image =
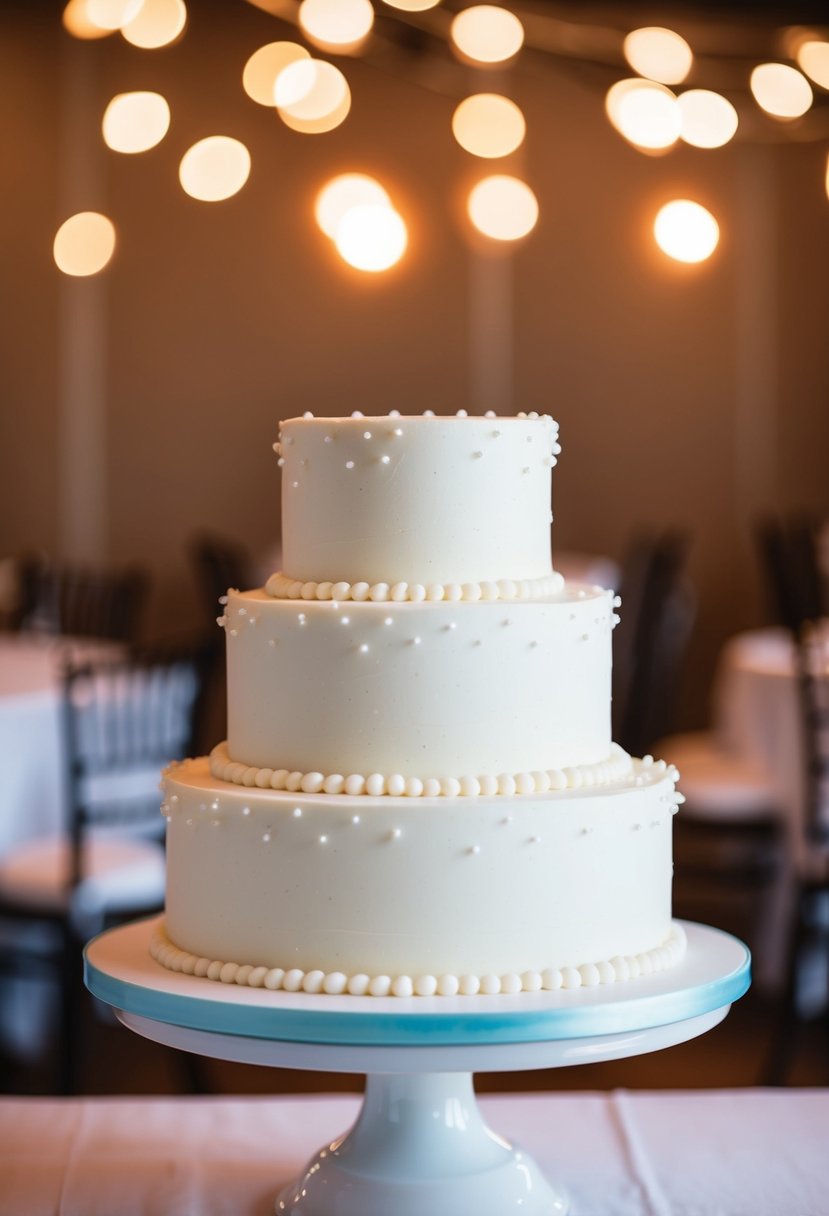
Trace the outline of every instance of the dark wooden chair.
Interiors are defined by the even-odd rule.
[[[141,568],[105,569],[55,562],[39,555],[25,555],[17,561],[18,601],[14,617],[17,629],[48,634],[107,639],[132,643],[136,640],[149,589],[149,578]]]
[[[210,627],[212,636],[216,618],[222,610],[219,602],[229,588],[244,590],[252,587],[256,582],[253,562],[247,549],[239,543],[212,533],[199,533],[191,538],[188,547],[205,621]]]
[[[57,1040],[58,1091],[75,1092],[79,1081],[80,1015],[83,1008],[82,949],[87,939],[107,927],[163,908],[165,877],[163,838],[165,824],[160,811],[160,770],[171,761],[193,754],[203,698],[205,660],[202,648],[136,652],[125,659],[66,666],[62,699],[67,811],[66,831],[59,836],[35,839],[12,848],[0,858],[0,923],[4,945],[0,947],[0,977],[49,969],[59,980],[59,1016]]]
[[[813,621],[827,614],[825,583],[820,567],[819,546],[819,520],[812,515],[797,513],[786,516],[766,516],[757,523],[756,535],[768,600],[774,623],[782,625],[797,636],[805,623]]]
[[[629,753],[642,756],[652,748],[656,740],[671,730],[682,666],[696,614],[696,598],[684,571],[689,542],[687,536],[677,530],[657,534],[642,534],[635,538],[623,563],[620,592],[622,600],[621,621],[614,632],[613,655],[613,738]]]
[[[795,888],[785,985],[774,1030],[764,1083],[778,1085],[785,1083],[796,1048],[799,1028],[803,1019],[801,990],[804,960],[809,950],[829,951],[829,932],[825,923],[825,911],[829,895],[829,632],[825,621],[803,622],[799,635],[797,651],[802,754],[801,816],[791,835],[791,849],[795,871]],[[825,1005],[823,1014],[829,1039],[829,1005]]]

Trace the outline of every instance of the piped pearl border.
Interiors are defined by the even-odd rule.
[[[423,797],[467,797],[545,793],[551,791],[616,784],[633,775],[634,767],[630,756],[616,744],[611,744],[611,753],[605,761],[539,771],[455,777],[405,777],[399,774],[325,774],[321,772],[303,772],[246,765],[230,758],[226,742],[221,742],[210,752],[210,773],[216,779],[247,787],[313,794],[360,796]],[[646,756],[640,764],[658,774],[667,771],[667,763]]]
[[[297,581],[281,571],[270,575],[264,589],[272,598],[294,600],[400,602],[446,601],[539,600],[559,594],[564,590],[564,577],[558,572],[535,579],[516,580],[506,579],[462,583],[377,583],[337,581]]]
[[[163,927],[156,928],[148,950],[152,958],[168,970],[228,984],[311,994],[395,997],[517,994],[522,991],[529,992],[567,990],[625,981],[669,969],[683,958],[686,947],[686,935],[681,925],[674,923],[666,940],[659,946],[635,955],[618,956],[602,962],[501,974],[468,975],[370,976],[362,972],[348,976],[344,972],[274,968],[214,960],[183,950],[170,941]]]

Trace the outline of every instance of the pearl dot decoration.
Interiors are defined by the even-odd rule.
[[[496,975],[386,975],[372,976],[362,973],[346,976],[343,972],[274,968],[209,959],[181,949],[170,941],[162,924],[153,932],[149,954],[160,965],[169,970],[228,984],[304,993],[384,997],[433,997],[514,995],[518,993],[575,989],[625,981],[671,968],[683,958],[686,948],[686,936],[681,924],[674,923],[666,940],[657,947],[643,953],[574,966],[570,965]]]
[[[433,583],[426,586],[401,582],[390,585],[382,582],[373,584],[341,582],[337,583],[294,580],[280,571],[270,576],[265,585],[265,591],[273,598],[281,600],[356,601],[388,602],[458,601],[475,602],[482,600],[540,600],[557,596],[564,591],[565,579],[558,571],[542,578],[518,580],[505,579],[466,583],[462,585]],[[353,467],[353,462],[347,462],[346,467]]]
[[[664,761],[635,761],[618,745],[612,743],[610,756],[598,763],[529,772],[435,777],[407,777],[403,775],[374,773],[370,776],[290,772],[286,769],[256,768],[231,759],[226,743],[217,744],[210,754],[210,770],[213,777],[237,785],[309,793],[345,794],[351,796],[463,797],[531,795],[553,791],[616,784],[641,785],[647,772],[657,777],[666,773],[673,780],[678,779]],[[298,806],[292,813],[298,817],[303,813]]]

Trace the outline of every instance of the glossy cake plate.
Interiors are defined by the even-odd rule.
[[[242,987],[170,972],[149,957],[150,938],[159,921],[155,919],[108,931],[90,942],[85,953],[85,980],[92,994],[112,1006],[125,1026],[157,1042],[206,1056],[269,1066],[367,1074],[363,1106],[353,1129],[319,1151],[296,1181],[279,1193],[275,1211],[298,1216],[497,1216],[518,1209],[527,1216],[549,1216],[569,1210],[564,1190],[548,1181],[530,1158],[486,1126],[477,1107],[472,1081],[473,1071],[510,1071],[606,1061],[654,1051],[689,1040],[716,1026],[750,984],[750,955],[743,943],[720,930],[684,922],[688,943],[684,960],[672,969],[628,982],[575,990],[490,996],[386,998],[314,995]]]

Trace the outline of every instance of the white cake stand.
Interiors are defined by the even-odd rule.
[[[526,1216],[552,1216],[569,1210],[563,1189],[548,1182],[531,1159],[486,1126],[477,1107],[472,1081],[473,1071],[510,1071],[612,1060],[665,1048],[691,1039],[717,1025],[749,986],[749,952],[739,940],[713,928],[687,923],[688,949],[683,963],[667,972],[598,988],[487,997],[373,998],[321,996],[238,987],[167,971],[148,956],[155,919],[108,931],[91,942],[85,952],[85,979],[92,994],[114,1007],[125,1026],[159,1043],[216,1058],[271,1066],[368,1074],[363,1106],[353,1129],[317,1153],[298,1180],[281,1190],[275,1212],[299,1216],[502,1216],[518,1208]]]

